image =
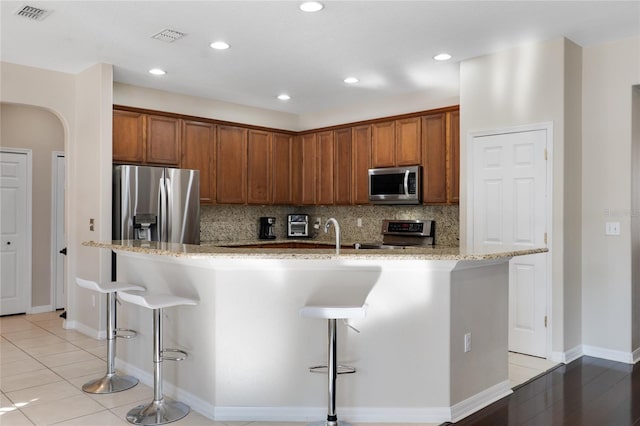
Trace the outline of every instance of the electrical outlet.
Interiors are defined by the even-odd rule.
[[[464,352],[470,352],[471,350],[471,333],[466,333],[464,336]]]
[[[94,231],[94,224],[95,222],[93,218],[90,218],[89,221],[89,229],[90,231]]]
[[[362,227],[362,218],[357,218],[357,227]]]
[[[96,306],[96,296],[94,295],[92,295],[92,307],[95,308]]]

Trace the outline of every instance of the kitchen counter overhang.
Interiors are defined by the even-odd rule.
[[[326,415],[325,377],[308,373],[307,367],[326,359],[326,321],[299,318],[299,308],[317,299],[329,303],[349,288],[349,297],[366,298],[367,318],[349,321],[361,333],[355,333],[340,324],[338,360],[358,367],[357,374],[339,378],[338,409],[343,420],[354,422],[433,422],[456,421],[511,393],[508,378],[507,335],[509,258],[545,252],[546,248],[479,252],[450,247],[414,248],[403,250],[342,250],[338,256],[333,249],[299,249],[220,247],[216,245],[188,245],[132,241],[84,242],[86,246],[113,250],[117,255],[117,280],[143,285],[150,291],[167,292],[200,300],[198,306],[166,310],[166,344],[190,352],[190,358],[176,366],[165,367],[168,396],[178,396],[200,413],[219,421],[306,421]],[[138,337],[118,347],[117,368],[140,378],[143,383],[151,384],[151,348],[149,314],[135,306],[124,304],[118,308],[119,325],[138,330]],[[472,333],[473,349],[464,353],[464,335]]]
[[[236,243],[207,243],[199,245],[180,244],[150,241],[126,240],[105,242],[86,241],[82,244],[89,247],[103,248],[126,252],[185,258],[246,258],[283,259],[360,259],[419,260],[452,260],[456,261],[475,260],[495,260],[547,252],[548,248],[499,247],[487,249],[464,248],[447,246],[409,247],[398,250],[371,249],[361,250],[341,248],[340,254],[336,256],[334,247],[328,243],[325,248],[302,249],[290,248],[267,248],[245,247],[258,244],[265,245],[270,243],[262,241],[258,242]],[[270,244],[280,244],[278,240]]]

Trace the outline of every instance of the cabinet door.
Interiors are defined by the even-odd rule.
[[[301,158],[301,192],[300,203],[303,204],[312,205],[316,203],[316,187],[317,189],[316,178],[317,175],[316,170],[317,164],[316,160],[317,138],[317,134],[314,133],[310,134],[302,135],[300,140]]]
[[[246,166],[247,162],[247,129],[227,125],[218,127],[216,162],[216,195],[218,204],[243,204],[246,202],[247,176]]]
[[[147,133],[146,156],[146,162],[152,164],[158,164],[174,166],[178,166],[180,159],[180,120],[176,118],[161,116],[147,115]]]
[[[390,122],[376,123],[372,125],[372,167],[391,167],[395,166],[395,121],[388,121]]]
[[[334,200],[334,135],[333,131],[326,131],[317,134],[317,173],[316,177],[317,181],[317,197],[316,204],[325,205],[333,204]]]
[[[194,121],[183,121],[182,130],[182,158],[180,167],[187,169],[195,169],[200,171],[200,200],[202,204],[213,204],[215,201],[215,143],[216,126],[209,123]]]
[[[447,172],[446,125],[446,115],[442,113],[422,117],[423,129],[424,160],[423,165],[423,202],[428,203],[443,204],[447,202]]]
[[[247,204],[259,204],[263,205],[271,203],[272,171],[272,152],[271,133],[269,132],[254,130],[249,130],[248,135],[247,164]]]
[[[274,133],[272,142],[273,150],[273,172],[272,177],[273,181],[272,188],[272,196],[273,204],[282,204],[284,205],[292,203],[291,190],[292,179],[291,168],[291,149],[292,137],[288,135],[278,133]]]
[[[334,203],[340,205],[346,205],[351,203],[352,173],[352,129],[348,128],[335,131],[335,153],[334,188]]]
[[[422,143],[421,138],[421,117],[397,120],[395,124],[396,133],[395,142],[395,157],[397,166],[402,166],[417,165],[421,163],[421,147]]]
[[[365,125],[352,128],[352,204],[369,204],[368,193],[368,169],[371,168],[371,142],[372,132],[371,125]]]
[[[112,136],[113,140],[113,163],[135,163],[142,164],[144,161],[144,142],[146,129],[145,128],[146,116],[140,113],[127,111],[113,110],[113,132]]]
[[[291,144],[291,183],[290,187],[291,191],[291,203],[294,205],[302,205],[302,197],[303,187],[302,183],[303,171],[302,162],[303,158],[302,147],[302,137],[298,135],[293,138]]]
[[[460,160],[460,148],[459,111],[454,111],[449,114],[449,121],[448,126],[449,132],[448,143],[448,168],[447,175],[449,183],[449,202],[459,204]]]

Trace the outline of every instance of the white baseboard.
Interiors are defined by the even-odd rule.
[[[451,407],[430,407],[422,408],[400,407],[339,407],[338,413],[340,418],[350,422],[363,423],[391,422],[396,423],[440,423],[448,421],[457,421],[512,393],[508,380],[504,381]],[[274,422],[307,422],[326,418],[326,406],[285,407],[215,406],[189,392],[183,390],[168,382],[163,383],[164,394],[187,404],[195,411],[215,421]],[[140,382],[148,386],[153,387],[153,375],[116,357],[116,368],[124,373],[138,378]]]
[[[628,352],[609,349],[586,345],[582,345],[582,350],[584,355],[614,361],[630,364],[634,364],[634,359],[637,360],[636,355],[637,357],[636,351],[632,352]]]
[[[92,338],[102,340],[106,339],[106,330],[100,331],[94,329],[76,321],[65,320],[64,323],[63,328],[76,330]]]
[[[550,355],[549,360],[556,362],[567,364],[579,358],[584,355],[582,345],[578,345],[572,348],[567,351],[563,352],[552,352]]]
[[[36,314],[55,311],[54,310],[51,305],[41,305],[43,306],[39,306],[31,307],[28,313],[29,314]]]
[[[451,407],[450,420],[452,422],[456,422],[499,400],[513,393],[508,380],[507,380],[493,386],[458,403]]]
[[[636,362],[640,361],[640,348],[638,348],[632,352],[632,356],[633,364],[638,363]]]

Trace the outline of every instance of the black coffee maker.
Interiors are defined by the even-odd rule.
[[[274,239],[276,238],[274,229],[276,218],[274,217],[260,217],[260,221],[259,238],[262,239]]]

